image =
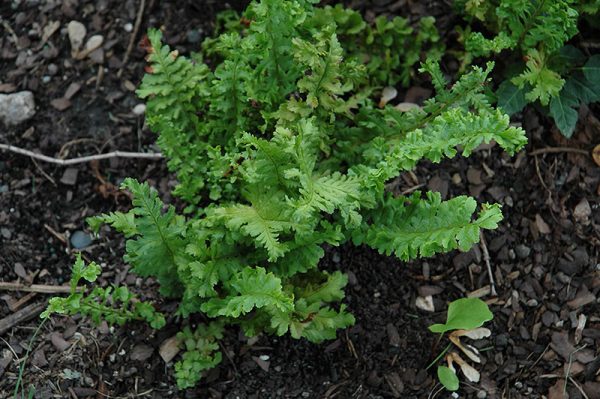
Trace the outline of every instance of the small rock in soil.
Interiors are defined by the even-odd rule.
[[[591,214],[591,208],[587,199],[583,198],[576,206],[573,212],[573,216],[575,220],[585,224],[589,223],[589,217]]]
[[[7,239],[7,240],[11,238],[12,234],[12,232],[7,228],[4,227],[0,228],[0,234],[3,238]]]
[[[548,234],[552,231],[551,230],[549,226],[542,217],[541,215],[537,214],[536,213],[535,220],[535,224],[540,234]]]
[[[159,354],[165,363],[169,363],[179,352],[180,348],[179,346],[180,342],[177,336],[172,336],[161,343],[159,350]]]
[[[82,231],[78,230],[73,233],[70,239],[71,243],[72,246],[76,249],[82,249],[88,246],[92,243],[92,237],[88,234]]]
[[[519,244],[515,249],[516,254],[520,259],[524,259],[526,258],[530,255],[531,251],[531,248],[523,244]]]
[[[394,347],[399,347],[400,345],[400,340],[399,333],[397,329],[392,323],[388,323],[386,327],[386,329],[390,345]]]
[[[24,91],[11,94],[0,94],[0,118],[6,125],[16,125],[29,119],[35,115],[35,105],[33,93],[29,91]]]
[[[584,306],[589,304],[595,302],[596,298],[594,294],[589,291],[586,285],[582,285],[577,294],[575,298],[566,304],[572,309],[577,309]]]
[[[139,116],[144,114],[146,109],[146,105],[144,104],[137,104],[133,109],[132,111],[134,114]]]
[[[192,29],[187,32],[186,37],[187,41],[192,44],[195,44],[200,42],[202,38],[202,35],[200,31],[196,29]]]
[[[52,107],[59,111],[63,111],[67,109],[71,106],[71,101],[65,98],[58,98],[57,99],[53,99],[50,103]]]
[[[2,358],[0,358],[0,375],[1,377],[4,373],[5,369],[9,366],[12,361],[13,357],[13,355],[12,351],[11,351],[7,349],[3,350]]]
[[[63,173],[60,182],[66,185],[68,185],[72,186],[76,183],[79,170],[76,168],[67,168]]]
[[[70,21],[67,28],[69,38],[71,45],[71,51],[72,57],[75,57],[82,45],[87,32],[86,28],[81,22],[75,21]]]
[[[68,342],[63,338],[62,334],[58,332],[55,332],[51,334],[51,341],[54,347],[60,352],[62,352],[69,348],[70,346],[69,342]]]
[[[79,91],[81,87],[81,83],[76,82],[72,82],[74,83],[71,83],[65,92],[64,97],[65,98],[69,100]]]
[[[137,344],[132,350],[130,354],[130,359],[134,361],[144,361],[151,357],[152,354],[154,350],[153,348],[145,344]]]

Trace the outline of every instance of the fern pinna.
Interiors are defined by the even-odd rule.
[[[185,58],[161,43],[161,31],[150,30],[150,73],[146,75],[137,94],[147,99],[147,122],[159,135],[158,142],[180,182],[174,193],[190,203],[185,217],[162,204],[156,192],[147,184],[128,179],[122,185],[134,195],[133,209],[127,213],[114,213],[90,219],[94,230],[106,222],[127,236],[126,258],[138,275],[156,277],[163,295],[181,298],[177,314],[186,317],[199,312],[213,322],[181,333],[182,344],[187,351],[175,367],[179,386],[190,387],[200,379],[201,371],[218,363],[221,358],[216,342],[226,324],[238,324],[249,337],[264,332],[321,342],[335,337],[337,330],[354,324],[354,318],[340,302],[344,297],[347,275],[318,269],[326,244],[336,246],[352,240],[406,260],[456,249],[466,250],[478,240],[480,229],[494,229],[501,218],[499,205],[482,204],[476,218],[476,200],[463,196],[443,202],[436,193],[416,193],[408,197],[395,197],[385,191],[385,184],[424,158],[438,163],[444,157],[452,157],[460,150],[466,156],[482,143],[494,141],[511,154],[526,144],[523,130],[510,126],[508,116],[491,107],[482,91],[492,67],[475,68],[450,87],[435,61],[424,62],[422,71],[431,74],[438,95],[420,107],[404,113],[391,106],[377,108],[367,60],[361,56],[362,48],[345,48],[337,33],[337,18],[323,19],[323,10],[312,6],[313,1],[264,0],[250,4],[241,24],[230,20],[228,32],[206,42],[204,54],[210,56],[212,69],[198,61]],[[404,70],[393,70],[395,76],[404,76]],[[389,65],[406,69],[403,62]]]

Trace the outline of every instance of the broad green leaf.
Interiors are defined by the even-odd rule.
[[[453,330],[469,330],[480,327],[486,322],[492,320],[493,316],[487,304],[479,298],[461,298],[450,303],[448,309],[447,320],[445,324],[435,324],[429,327],[430,331],[437,333],[442,333]]]
[[[585,61],[586,57],[583,52],[574,46],[570,45],[567,45],[562,47],[559,51],[560,58],[569,65],[576,65],[581,64]]]
[[[578,99],[583,103],[588,104],[600,100],[600,82],[596,85],[589,81],[585,77],[580,71],[572,75],[567,81],[560,95],[566,95]]]
[[[525,97],[525,91],[513,84],[509,79],[500,84],[496,93],[498,100],[498,106],[503,110],[510,115],[519,112],[527,105],[527,101]]]
[[[446,389],[450,391],[454,391],[458,390],[459,386],[459,380],[455,372],[449,368],[445,366],[438,366],[437,371],[437,375],[440,382]]]
[[[578,107],[579,103],[577,99],[570,96],[561,91],[560,95],[552,98],[549,106],[550,113],[560,131],[565,137],[570,138],[574,131],[578,118],[578,111],[572,107]]]
[[[585,76],[592,84],[596,85],[600,85],[600,55],[595,55],[591,57],[582,68]]]

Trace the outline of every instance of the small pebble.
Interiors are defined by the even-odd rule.
[[[131,32],[133,29],[133,25],[130,23],[126,23],[123,28],[127,32]]]
[[[188,31],[186,35],[187,41],[192,44],[199,43],[201,40],[202,36],[200,31],[195,29]]]
[[[136,115],[140,116],[144,114],[145,113],[146,105],[144,104],[138,104],[133,108],[132,112]]]
[[[268,361],[270,359],[269,355],[260,355],[259,358],[264,361]]]
[[[82,249],[88,246],[92,243],[92,237],[88,234],[82,231],[78,230],[73,233],[70,238],[71,244],[75,249]]]
[[[481,390],[477,392],[477,398],[479,399],[483,399],[487,398],[487,392],[483,390]]]
[[[519,244],[515,249],[516,254],[520,259],[524,259],[528,257],[530,257],[529,256],[531,252],[531,248],[523,244]]]
[[[339,263],[341,259],[339,254],[338,252],[334,252],[332,256],[332,261],[335,263]]]
[[[47,73],[52,76],[56,75],[57,71],[58,73],[58,68],[56,64],[52,63],[50,64],[49,64],[47,69]]]

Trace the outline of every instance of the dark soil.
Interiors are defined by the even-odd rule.
[[[231,328],[221,343],[227,355],[219,367],[211,371],[197,388],[183,393],[175,388],[172,363],[165,364],[157,352],[161,344],[179,330],[182,320],[171,319],[165,329],[156,332],[141,324],[110,328],[79,318],[54,317],[34,340],[23,378],[24,387],[35,386],[35,398],[132,397],[167,398],[409,398],[450,397],[436,386],[434,370],[425,368],[446,345],[426,329],[430,323],[443,321],[447,302],[470,293],[481,293],[494,312],[491,338],[475,342],[482,352],[481,383],[462,385],[460,396],[483,398],[600,398],[600,317],[598,297],[600,290],[600,224],[599,201],[600,169],[588,155],[568,151],[531,155],[531,151],[555,146],[591,150],[600,140],[599,109],[581,109],[581,122],[573,139],[566,142],[545,119],[531,109],[521,117],[530,139],[527,150],[512,158],[493,146],[481,148],[469,159],[448,160],[438,165],[422,163],[414,173],[403,175],[394,188],[400,192],[424,185],[448,198],[467,193],[481,202],[500,202],[505,218],[499,229],[485,235],[498,295],[492,297],[482,246],[408,264],[361,247],[330,248],[322,266],[351,274],[345,302],[356,317],[356,326],[338,333],[338,340],[319,345],[293,339],[262,336],[250,341]],[[37,113],[29,122],[0,130],[0,142],[66,158],[110,151],[156,151],[153,134],[144,127],[143,118],[132,111],[139,101],[133,92],[143,74],[143,51],[135,46],[126,65],[122,64],[131,34],[124,25],[134,23],[140,2],[115,0],[44,2],[31,0],[0,3],[4,33],[0,38],[0,88],[2,92],[34,91]],[[0,281],[56,285],[66,282],[75,252],[69,237],[85,230],[84,217],[129,207],[128,198],[113,190],[126,175],[149,181],[168,203],[174,182],[163,162],[116,159],[64,168],[7,152],[0,152]],[[217,1],[148,2],[138,39],[148,26],[164,25],[168,42],[184,55],[197,48],[202,37],[212,30],[216,12],[228,6]],[[132,275],[121,258],[124,248],[123,237],[108,234],[96,239],[81,252],[104,267],[100,284],[123,283],[143,297],[157,300],[155,282]],[[39,321],[34,313],[29,321],[21,321],[0,335],[0,398],[12,397],[20,364]],[[103,57],[74,61],[65,29],[72,19],[83,23],[90,34],[104,35]],[[369,16],[386,11],[404,15],[449,15],[437,2],[375,1],[371,4],[353,3]],[[1,290],[0,321],[31,304],[46,302],[49,295]],[[56,102],[72,84],[81,85],[66,109],[58,110]],[[432,295],[436,312],[429,313],[414,306],[417,298]],[[41,46],[42,30],[55,20],[61,24],[57,31]],[[162,310],[174,309],[174,303],[158,302]],[[18,39],[16,46],[6,29],[8,25]]]

